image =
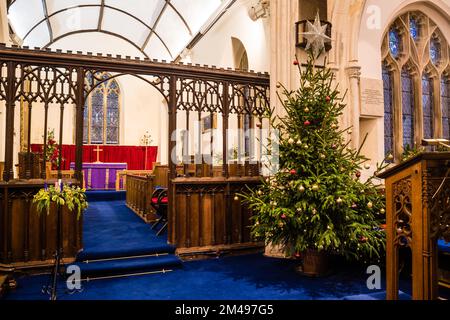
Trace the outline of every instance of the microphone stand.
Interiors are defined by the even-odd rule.
[[[63,251],[61,243],[62,234],[61,221],[61,216],[62,210],[61,205],[57,204],[57,230],[56,239],[57,237],[56,249],[54,255],[54,262],[52,271],[50,279],[50,284],[42,287],[42,292],[50,295],[50,300],[55,301],[57,298],[57,280],[60,273],[60,268]]]

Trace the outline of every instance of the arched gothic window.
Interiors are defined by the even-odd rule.
[[[441,97],[442,111],[442,115],[443,137],[447,139],[450,139],[450,77],[448,76],[444,76],[441,81]]]
[[[414,85],[412,77],[409,71],[405,68],[401,72],[402,94],[402,105],[403,145],[404,149],[408,147],[413,148],[415,143],[414,142],[415,127],[414,124]]]
[[[432,19],[420,12],[408,12],[396,18],[387,30],[382,46],[383,66],[383,80],[385,101],[384,106],[385,110],[385,154],[392,148],[395,161],[400,160],[405,147],[415,148],[425,138],[449,138],[449,118],[450,114],[449,95],[449,86],[450,48],[438,26]],[[401,116],[395,117],[396,114]]]
[[[384,116],[385,136],[384,134],[385,140],[385,156],[393,154],[394,146],[394,129],[393,112],[393,108],[392,75],[390,71],[388,70],[387,66],[383,66],[383,77],[384,99]]]
[[[97,73],[96,78],[102,79],[106,81],[98,85],[91,94],[87,97],[84,112],[84,131],[83,142],[86,144],[119,144],[120,106],[120,89],[116,79],[111,79],[109,74],[104,73],[99,75]],[[88,78],[87,81],[92,84],[92,80]]]
[[[433,138],[433,133],[434,129],[433,118],[434,113],[433,110],[433,83],[429,75],[430,74],[425,73],[422,78],[422,99],[423,99],[422,103],[423,111],[423,129],[424,133],[423,134],[424,138],[429,139]]]

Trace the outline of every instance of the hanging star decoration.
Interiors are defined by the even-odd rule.
[[[320,19],[319,13],[317,13],[315,20],[313,25],[310,21],[307,21],[307,31],[300,34],[307,40],[307,44],[305,50],[309,50],[311,47],[316,57],[325,47],[325,43],[331,42],[331,38],[328,36],[326,34],[327,25],[322,25]]]

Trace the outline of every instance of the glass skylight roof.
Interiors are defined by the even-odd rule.
[[[82,32],[97,32],[116,37],[131,44],[146,57],[170,61],[176,58],[193,37],[199,32],[201,28],[222,4],[223,0],[76,0],[16,0],[11,2],[7,12],[10,22],[17,34],[23,41],[24,46],[45,48],[50,47],[57,49],[60,40]]]

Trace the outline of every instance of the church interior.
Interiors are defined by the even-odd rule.
[[[426,300],[448,300],[450,294],[450,0],[188,0],[0,0],[0,300]]]

